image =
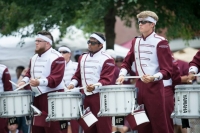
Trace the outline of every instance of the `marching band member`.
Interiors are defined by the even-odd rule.
[[[61,46],[60,48],[59,46],[58,52],[62,54],[66,62],[64,75],[63,79],[65,86],[69,86],[68,85],[70,82],[72,77],[76,71],[77,69],[78,64],[77,62],[73,62],[71,59],[71,50],[66,46]],[[68,133],[78,133],[79,131],[79,125],[77,121],[78,120],[70,120],[68,127]]]
[[[70,83],[68,87],[68,89],[72,89],[79,84],[80,85],[84,87],[87,86],[84,90],[85,97],[84,104],[84,108],[90,107],[91,112],[97,117],[97,113],[99,112],[100,108],[100,98],[99,93],[98,86],[96,86],[92,85],[99,82],[100,86],[111,85],[112,83],[113,76],[115,71],[115,66],[114,61],[111,56],[104,52],[102,48],[103,48],[103,44],[105,43],[105,38],[102,34],[98,33],[94,33],[90,35],[90,39],[88,41],[88,47],[89,53],[83,55],[79,57],[78,66],[77,70]],[[111,133],[112,131],[112,126],[111,117],[98,117],[98,120],[96,124],[86,131],[83,132],[85,133]]]
[[[193,59],[189,64],[190,68],[189,66],[189,75],[188,76],[190,80],[194,80],[195,78],[194,74],[196,74],[200,72],[200,49],[196,54]]]
[[[166,114],[165,110],[164,91],[164,85],[162,80],[167,80],[171,78],[172,72],[172,58],[168,42],[166,39],[158,35],[154,32],[155,26],[158,20],[158,16],[154,12],[150,11],[143,11],[137,15],[139,25],[139,29],[142,34],[142,37],[136,37],[132,42],[132,46],[130,50],[124,60],[122,64],[120,72],[119,77],[116,82],[123,83],[124,77],[131,69],[132,63],[135,62],[136,70],[136,74],[142,77],[136,81],[136,86],[139,90],[138,95],[138,104],[144,104],[146,112],[149,118],[150,122],[147,126],[141,129],[137,129],[139,133],[168,133],[168,127],[165,114]]]
[[[5,65],[1,64],[0,65],[0,92],[8,91],[12,91],[12,84],[8,81],[11,80],[11,77],[7,67]],[[0,118],[0,133],[6,133],[8,132],[7,127],[7,122],[5,118]]]
[[[175,60],[174,58],[173,63],[173,71],[172,76],[171,78],[167,80],[163,80],[163,81],[165,88],[165,102],[166,116],[169,132],[170,133],[175,131],[174,125],[173,118],[172,120],[171,115],[174,110],[174,98],[175,86],[183,83],[187,83],[188,81],[187,73],[186,75],[184,72],[184,68],[188,68],[184,65],[187,65],[187,63],[185,64],[183,63],[186,63],[179,60]],[[180,125],[181,124],[181,120],[182,119],[177,120],[179,119],[175,118],[176,121],[174,122],[180,121],[180,122],[177,123],[175,123]],[[182,129],[183,132],[188,129]]]
[[[63,78],[65,67],[65,61],[61,54],[52,48],[53,40],[53,38],[50,32],[46,31],[39,31],[35,41],[36,46],[35,50],[36,54],[31,58],[31,62],[30,63],[29,68],[25,76],[18,85],[21,86],[25,84],[26,83],[30,82],[31,90],[35,92],[34,105],[43,113],[39,116],[34,116],[32,129],[32,133],[62,133],[63,129],[62,132],[60,128],[59,122],[46,122],[45,120],[47,116],[48,112],[48,104],[47,97],[48,93],[57,91],[59,92],[63,92],[64,90],[64,84],[62,80]]]
[[[188,63],[181,60],[174,60],[172,79],[172,87],[171,85],[172,89],[174,95],[175,87],[175,86],[181,84],[185,84],[189,83],[188,76],[187,77],[188,73],[189,64]],[[187,119],[182,119],[174,118],[173,121],[174,129],[174,133],[179,133],[179,130],[182,133],[187,133],[187,129],[189,126]],[[167,96],[167,91],[170,92],[170,89],[166,87],[165,90],[165,95]],[[171,105],[175,106],[174,105],[174,101],[175,100],[171,101]],[[166,105],[166,109],[168,106],[168,110],[170,110],[170,109],[169,105]],[[167,103],[167,97],[166,100],[165,100]],[[184,122],[184,124],[181,123]],[[173,124],[171,123],[170,123],[171,125]],[[170,117],[170,114],[169,115]]]

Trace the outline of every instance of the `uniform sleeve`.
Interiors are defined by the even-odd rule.
[[[123,61],[121,67],[122,69],[126,69],[129,73],[131,72],[131,68],[132,64],[135,60],[134,52],[134,48],[135,40],[136,40],[135,38],[132,42],[132,45],[129,51]],[[120,73],[122,73],[122,70],[120,70]]]
[[[64,75],[65,65],[65,61],[63,57],[61,57],[57,58],[57,59],[53,61],[51,68],[51,72],[49,76],[47,77],[48,83],[48,85],[47,86],[51,88],[55,88],[56,87],[60,84],[62,80]]]
[[[120,70],[115,64],[115,70],[112,83],[114,85],[115,84],[119,74]]]
[[[200,69],[200,49],[193,58],[193,59],[189,64],[190,68],[189,69],[189,73],[191,71],[195,71],[193,72],[198,73]]]
[[[31,65],[31,61],[30,61],[28,69],[24,77],[21,81],[23,81],[27,83],[27,81],[28,83],[31,77],[30,72]],[[27,89],[31,87],[26,88],[28,87],[27,86],[24,88]]]
[[[188,75],[189,65],[189,63],[181,60],[178,60],[176,61],[180,70],[180,72],[181,76]]]
[[[102,86],[106,85],[110,85],[113,84],[113,78],[115,71],[115,67],[114,60],[112,59],[108,59],[104,62],[100,76],[100,78],[98,82],[99,82],[103,85]]]
[[[157,46],[157,53],[158,61],[160,69],[160,71],[158,71],[162,74],[163,78],[161,79],[167,80],[172,77],[173,65],[173,61],[171,60],[173,60],[170,49],[168,43],[168,41],[164,40],[163,40],[159,42]]]
[[[25,75],[25,77],[31,78],[30,72],[31,66],[31,61],[30,61],[28,69]]]
[[[12,84],[8,81],[11,80],[11,77],[9,72],[7,68],[6,68],[3,73],[2,77],[2,81],[4,85],[4,91],[10,91],[14,90],[12,88]]]
[[[180,71],[178,67],[178,65],[175,61],[173,64],[173,69],[172,82],[173,82],[172,85],[175,86],[179,84],[181,84],[181,76]]]

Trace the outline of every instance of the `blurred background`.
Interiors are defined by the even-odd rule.
[[[22,66],[27,67],[31,58],[34,54],[35,44],[34,42],[36,33],[42,30],[47,30],[51,32],[54,38],[54,43],[53,47],[56,48],[62,45],[67,45],[73,52],[72,60],[74,60],[74,56],[87,51],[87,44],[88,36],[93,32],[101,32],[105,34],[106,38],[106,43],[103,49],[114,49],[117,56],[125,57],[131,46],[131,42],[135,36],[139,36],[138,27],[136,16],[138,13],[144,10],[150,10],[156,12],[159,17],[158,23],[156,25],[156,33],[165,37],[168,39],[171,50],[174,54],[174,58],[190,62],[200,47],[200,41],[199,37],[200,33],[200,1],[198,0],[187,1],[183,0],[176,1],[172,0],[139,0],[95,0],[97,1],[89,0],[53,0],[49,1],[43,0],[0,0],[0,63],[5,65],[8,67],[13,80],[16,75],[15,71],[17,66]]]

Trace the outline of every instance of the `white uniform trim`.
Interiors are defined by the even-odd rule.
[[[78,81],[75,79],[74,79],[68,84],[71,85],[69,84],[74,85],[74,87],[78,85]]]
[[[65,70],[63,79],[65,86],[68,86],[71,81],[71,79],[75,73],[77,69],[78,63],[76,62],[72,62],[71,60],[67,62],[65,66]]]
[[[164,87],[169,86],[173,85],[172,84],[172,79],[171,78],[167,80],[163,80]]]
[[[159,78],[155,78],[154,81],[157,81],[162,79],[163,78],[163,74],[159,72],[157,73],[152,76],[157,77]]]
[[[26,83],[28,83],[30,79],[27,77],[25,77],[21,80],[24,81]]]
[[[41,79],[38,79],[39,83],[39,86],[47,86],[48,84],[48,80],[45,78]]]
[[[122,76],[126,76],[128,72],[125,68],[122,68],[120,71],[119,76],[124,75]]]
[[[189,68],[189,72],[195,72],[196,75],[198,72],[198,68],[196,66],[192,66]]]
[[[64,86],[64,82],[62,80],[61,82],[57,87],[53,88],[48,87],[48,79],[45,77],[48,77],[50,75],[51,71],[51,67],[52,63],[58,58],[63,56],[58,52],[52,48],[51,48],[48,50],[40,56],[37,55],[39,54],[35,54],[31,59],[31,65],[30,72],[31,78],[35,79],[36,78],[40,78],[39,81],[39,86],[35,87],[31,87],[32,89],[32,91],[36,92],[37,95],[39,91],[40,93],[40,94],[49,92],[57,90],[64,89],[63,86]],[[24,81],[27,83],[29,80],[29,78],[28,77],[24,77],[23,80]],[[65,63],[65,61],[57,61],[57,63]]]
[[[37,38],[40,38],[48,42],[52,45],[52,40],[45,36],[40,34],[38,34]]]
[[[136,38],[134,49],[135,56],[135,60],[137,71],[139,75],[140,76],[144,76],[142,75],[147,74],[158,77],[159,78],[155,78],[154,82],[155,81],[161,80],[163,77],[163,75],[160,71],[158,60],[157,51],[157,46],[160,41],[166,39],[164,38],[159,36],[154,32],[150,35],[144,40],[140,38]]]
[[[135,54],[135,60],[136,66],[139,76],[143,77],[141,76],[145,75],[143,71],[142,72],[141,61],[140,63],[141,59],[140,61],[140,55],[138,54],[140,54],[139,50],[140,52],[139,47],[139,43],[141,39],[142,38],[136,38],[135,47],[134,46],[135,52],[134,50]]]
[[[82,85],[83,87],[89,85],[89,84],[93,84],[100,83],[100,87],[101,86],[103,85],[99,82],[98,82],[100,79],[101,72],[103,68],[103,66],[106,60],[111,59],[113,58],[102,50],[104,49],[102,49],[96,53],[92,56],[90,56],[89,52],[88,54],[84,54],[81,59],[80,64],[81,79]],[[94,91],[88,93],[85,87],[84,92],[86,95],[91,95],[99,92],[98,86],[96,86]],[[112,63],[109,64],[114,66],[114,64],[110,64]]]

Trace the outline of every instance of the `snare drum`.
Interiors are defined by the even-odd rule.
[[[175,92],[175,117],[180,118],[200,118],[200,85],[178,85],[174,87],[176,88]]]
[[[22,90],[18,91],[11,91],[1,92],[0,95],[0,117],[3,118],[14,117],[27,116],[31,114],[31,110],[30,106],[33,101],[33,92],[29,90]]]
[[[101,86],[103,87],[99,88],[100,90],[100,110],[98,114],[98,116],[125,116],[131,113],[132,109],[133,106],[134,108],[136,95],[136,90],[134,85],[109,85],[107,86]]]
[[[79,107],[80,103],[82,100],[82,96],[80,92],[56,92],[52,93],[49,93],[48,96],[48,118],[47,116],[46,121],[52,121],[67,120],[78,119],[80,117],[79,112]]]

